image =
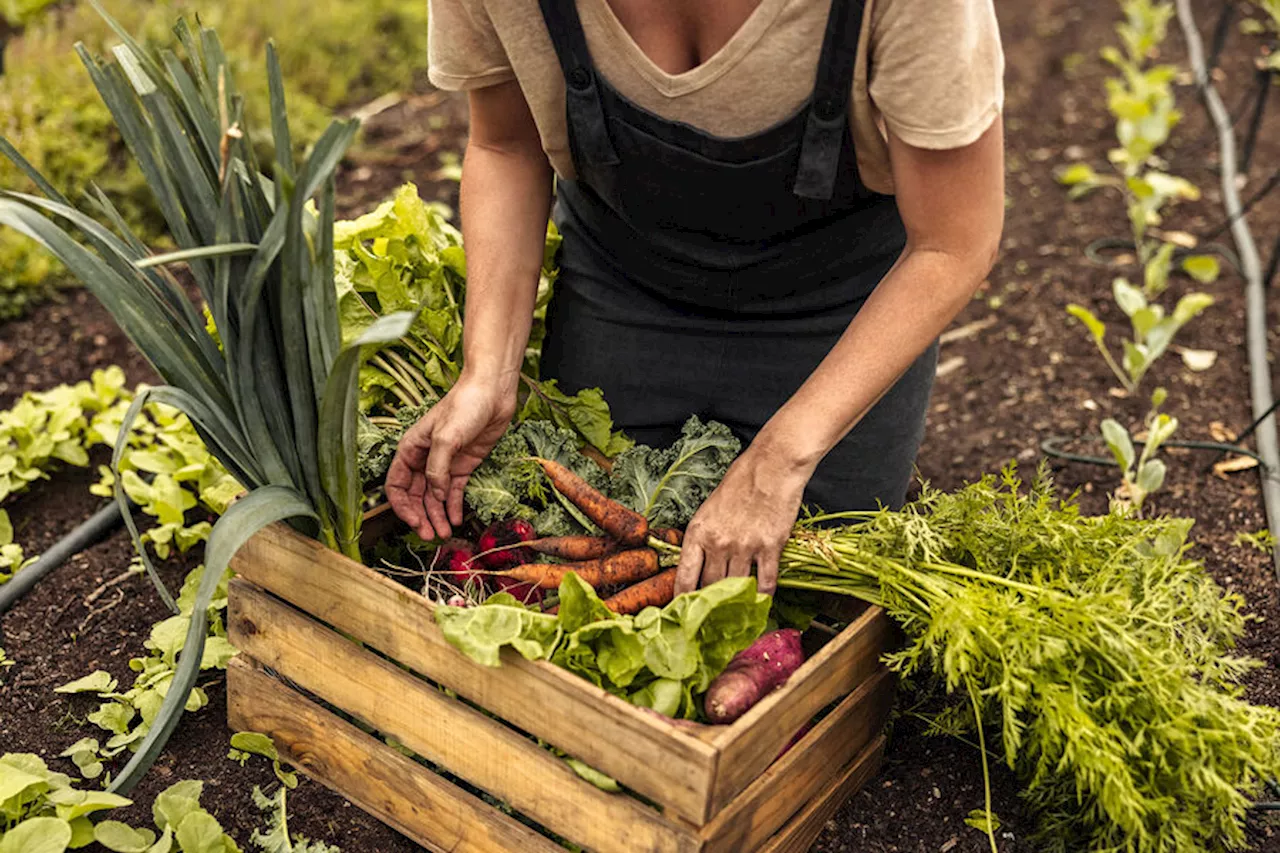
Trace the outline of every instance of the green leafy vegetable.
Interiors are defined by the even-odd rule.
[[[680,437],[670,448],[658,449],[640,446],[624,452],[616,459],[610,476],[609,493],[615,500],[645,515],[652,526],[684,528],[696,510],[719,483],[741,448],[740,442],[725,425],[713,422],[703,423],[695,415],[685,423]]]
[[[464,608],[440,606],[435,617],[448,641],[477,662],[498,666],[500,649],[508,645],[529,659],[547,659],[616,695],[675,717],[692,719],[700,712],[696,699],[735,655],[753,642],[765,630],[771,598],[756,591],[755,578],[732,578],[681,596],[662,608],[650,607],[633,617],[612,614],[588,585],[570,571],[560,586],[560,608],[556,616],[529,610],[508,594],[497,594],[480,606]]]

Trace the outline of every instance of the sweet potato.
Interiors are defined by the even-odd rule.
[[[719,724],[730,723],[739,718],[764,697],[785,683],[789,677],[804,661],[800,632],[794,629],[783,629],[765,634],[749,647],[738,654],[712,683],[704,698],[704,713],[710,722]]]

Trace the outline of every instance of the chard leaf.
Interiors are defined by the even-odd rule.
[[[499,593],[478,607],[461,607],[439,606],[434,613],[446,640],[472,659],[487,666],[496,667],[500,664],[499,653],[502,647],[510,645],[529,660],[545,659],[550,656],[561,636],[561,630],[555,616],[539,613],[524,607],[511,594]]]
[[[68,821],[53,817],[34,817],[20,823],[0,837],[0,853],[63,853],[71,842],[73,835],[72,828]]]

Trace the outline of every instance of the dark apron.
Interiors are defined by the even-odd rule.
[[[539,0],[565,78],[568,133],[577,178],[558,182],[555,220],[563,235],[557,290],[550,307],[541,370],[571,392],[586,387],[602,388],[618,427],[646,445],[668,445],[691,413],[724,422],[747,443],[822,361],[905,246],[905,231],[893,198],[867,190],[858,176],[848,112],[863,6],[861,0],[832,0],[813,94],[792,118],[758,134],[730,139],[711,136],[689,125],[668,121],[626,100],[595,70],[573,0]],[[921,439],[936,360],[935,344],[820,464],[804,499],[829,511],[901,504]]]

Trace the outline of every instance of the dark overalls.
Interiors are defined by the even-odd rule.
[[[617,425],[640,442],[658,446],[670,443],[691,413],[724,422],[747,443],[817,367],[904,248],[905,233],[894,198],[867,190],[858,176],[848,112],[863,6],[861,0],[832,0],[813,94],[794,116],[767,130],[741,138],[717,138],[684,123],[668,121],[626,100],[598,72],[590,56],[574,0],[539,0],[565,77],[568,131],[576,179],[559,181],[555,220],[563,235],[558,288],[550,306],[542,372],[570,392],[589,386],[603,389]],[[922,435],[936,361],[935,344],[817,468],[804,500],[829,511],[901,504]]]

